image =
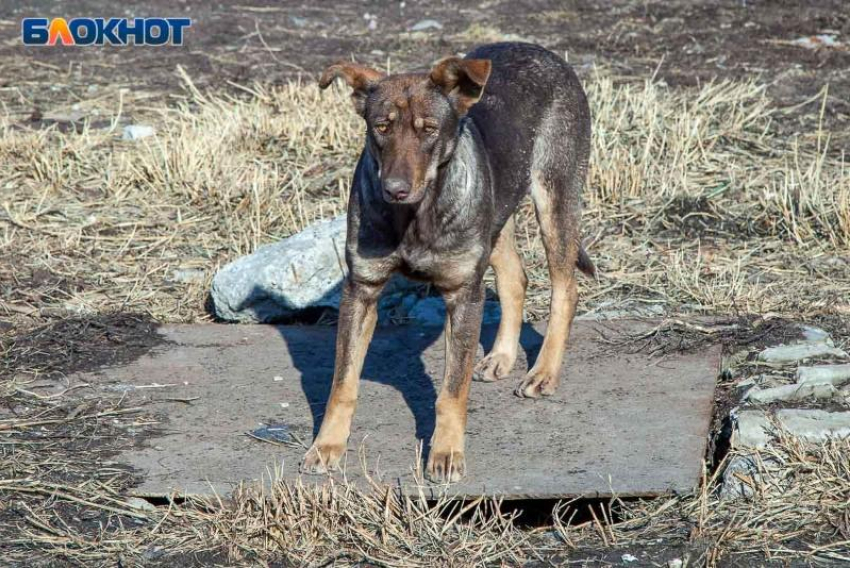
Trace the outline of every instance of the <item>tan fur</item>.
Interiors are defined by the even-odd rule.
[[[578,242],[564,239],[560,232],[563,230],[553,212],[545,182],[539,175],[535,173],[532,184],[532,195],[546,253],[551,283],[550,314],[545,338],[536,362],[516,391],[518,395],[531,398],[550,395],[554,393],[560,381],[560,372],[578,300],[578,291],[575,276],[575,268],[578,255]]]
[[[350,318],[351,322],[350,332],[340,332],[337,336],[335,366],[332,388],[318,436],[304,458],[302,468],[312,473],[320,473],[338,468],[341,459],[345,452],[357,400],[359,383],[366,352],[374,331],[377,319],[376,299],[377,293],[371,294],[367,297],[355,297],[348,288],[344,288],[340,318]],[[340,325],[340,331],[349,329]]]
[[[517,251],[515,240],[515,222],[512,217],[502,230],[491,253],[490,264],[493,268],[496,276],[496,284],[502,312],[500,324],[494,344],[489,354],[476,365],[475,372],[478,379],[487,382],[495,381],[507,377],[513,368],[517,357],[522,321],[523,306],[527,284],[527,279],[520,256]]]
[[[475,349],[470,349],[468,345],[461,345],[465,341],[477,342],[477,338],[465,338],[460,336],[452,321],[458,319],[462,322],[465,316],[461,314],[459,319],[455,310],[465,308],[467,304],[463,291],[458,293],[448,292],[444,293],[448,314],[445,327],[446,347],[446,360],[444,380],[436,405],[436,422],[425,472],[431,480],[442,482],[457,482],[466,474],[464,449],[468,399],[472,375]]]

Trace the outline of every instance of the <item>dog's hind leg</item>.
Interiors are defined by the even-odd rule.
[[[516,391],[518,396],[534,398],[553,394],[559,383],[562,364],[578,300],[578,293],[575,271],[577,266],[586,272],[592,272],[592,264],[582,249],[579,241],[580,195],[585,182],[589,149],[589,122],[582,116],[571,115],[557,104],[544,121],[534,148],[534,163],[531,174],[531,192],[546,254],[551,283],[550,314],[546,335],[536,362]]]
[[[490,256],[490,264],[494,270],[502,314],[496,338],[492,350],[475,367],[475,379],[490,382],[507,377],[514,367],[517,356],[522,320],[522,314],[527,284],[527,279],[521,259],[516,248],[515,237],[515,222],[512,217],[501,231]]]

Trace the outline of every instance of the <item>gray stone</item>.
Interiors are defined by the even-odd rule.
[[[155,130],[152,126],[144,125],[126,125],[123,130],[122,139],[126,141],[133,141],[138,140],[152,136],[155,134]]]
[[[216,315],[223,320],[246,323],[266,323],[290,317],[307,308],[318,307],[338,308],[342,281],[345,274],[345,261],[346,217],[343,215],[331,220],[320,221],[281,241],[260,247],[252,254],[240,258],[222,267],[213,278],[211,293]],[[384,295],[415,288],[415,284],[398,275],[385,287]]]
[[[188,284],[194,284],[203,283],[206,277],[206,270],[195,268],[179,268],[171,271],[168,279],[172,282]]]
[[[745,410],[737,414],[731,442],[733,447],[738,448],[762,448],[766,446],[770,439],[770,432],[772,428],[770,421],[763,411]]]
[[[211,293],[217,317],[229,321],[263,323],[290,316],[308,307],[338,307],[341,283],[344,277],[346,225],[345,215],[319,222],[279,242],[260,247],[252,254],[239,258],[221,268],[213,278]]]
[[[847,358],[847,353],[824,342],[807,342],[798,344],[782,345],[768,348],[762,351],[759,355],[759,359],[765,362],[782,364],[787,363],[795,363],[806,359],[830,356],[830,357]]]
[[[781,469],[781,462],[774,457],[768,456],[764,457],[758,454],[734,455],[728,463],[723,473],[719,494],[722,499],[736,499],[752,497],[757,489],[776,482],[779,478],[778,474]]]
[[[803,400],[811,398],[820,399],[825,399],[832,398],[836,392],[835,388],[832,384],[822,383],[805,383],[801,384],[784,385],[763,389],[757,387],[750,389],[746,394],[745,399],[751,402],[758,403],[767,403],[779,401],[794,401]]]
[[[805,367],[800,367],[797,371],[796,375],[798,383],[803,384],[809,383],[816,384],[830,384],[834,386],[840,386],[849,381],[850,381],[850,363],[843,365],[836,365]]]
[[[783,409],[776,412],[778,423],[791,434],[796,437],[813,442],[822,442],[830,438],[843,438],[850,437],[850,412],[828,412],[823,410],[807,409]]]
[[[824,343],[830,346],[834,346],[833,341],[828,332],[820,328],[801,324],[800,329],[803,335],[803,341],[811,343]]]
[[[843,438],[850,437],[850,412],[828,412],[821,410],[799,409],[780,409],[774,415],[777,426],[792,436],[808,442],[822,442],[831,438]],[[736,429],[733,433],[732,443],[735,448],[765,448],[776,430],[768,415],[761,411],[746,410],[739,412]]]
[[[409,28],[409,31],[415,32],[429,30],[429,29],[442,30],[443,26],[439,21],[431,19],[427,19],[419,21]]]

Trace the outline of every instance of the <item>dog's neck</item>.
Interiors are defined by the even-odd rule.
[[[472,121],[464,120],[461,125],[456,147],[449,160],[439,168],[437,180],[419,203],[398,205],[386,203],[383,199],[377,161],[368,155],[364,180],[368,182],[360,185],[364,204],[393,226],[394,232],[401,238],[414,224],[417,232],[434,234],[438,231],[462,231],[463,226],[472,222],[476,211],[486,197],[487,184],[482,173],[481,157],[476,147],[478,136]]]

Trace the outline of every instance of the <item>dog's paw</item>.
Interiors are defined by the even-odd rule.
[[[551,396],[556,390],[560,382],[560,378],[559,374],[546,371],[532,369],[518,386],[515,391],[516,395],[523,398],[538,398],[542,396]]]
[[[346,450],[346,446],[339,444],[322,444],[312,446],[305,455],[300,468],[301,473],[314,474],[324,474],[339,468],[340,461]]]
[[[493,382],[507,377],[513,369],[515,361],[515,357],[511,358],[508,354],[492,352],[476,364],[474,371],[474,379],[483,382]]]
[[[438,451],[433,449],[431,450],[426,468],[426,476],[432,483],[455,483],[460,481],[466,474],[466,467],[464,453],[461,451]]]

